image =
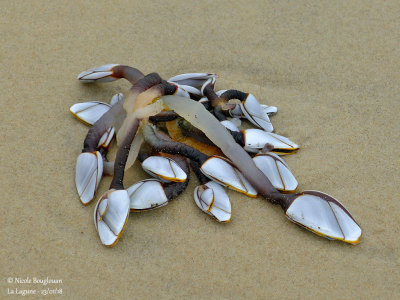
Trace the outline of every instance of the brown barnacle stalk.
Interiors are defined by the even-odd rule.
[[[225,107],[226,101],[218,96],[214,90],[215,81],[215,77],[205,82],[201,90],[202,94],[207,97],[213,109],[213,112],[215,116],[219,121],[223,121],[227,120],[226,114],[227,115],[228,114],[227,109],[227,107]]]
[[[185,144],[168,139],[161,132],[157,131],[150,125],[147,125],[142,127],[143,136],[147,144],[155,151],[163,152],[165,153],[176,154],[184,156],[190,159],[195,161],[200,164],[203,164],[209,157],[196,149],[189,146]]]

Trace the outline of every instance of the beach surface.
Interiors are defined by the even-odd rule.
[[[59,297],[69,299],[397,299],[400,294],[400,198],[399,194],[400,138],[400,1],[147,1],[39,1],[2,1],[0,5],[1,127],[0,157],[1,191],[0,230],[2,250],[0,286],[2,299],[12,298],[23,290],[36,290],[34,298]],[[74,184],[75,164],[88,128],[70,114],[69,107],[77,102],[94,101],[108,102],[114,94],[129,91],[129,83],[122,80],[106,84],[81,84],[75,77],[84,70],[109,63],[132,65],[145,73],[157,72],[164,78],[186,72],[213,72],[218,74],[216,89],[237,89],[252,93],[261,103],[278,107],[278,113],[271,118],[276,133],[286,136],[302,147],[297,153],[284,158],[299,182],[299,190],[318,190],[334,196],[348,209],[363,229],[362,241],[355,246],[322,238],[290,222],[281,209],[260,198],[250,198],[233,191],[228,191],[232,206],[232,221],[221,225],[199,210],[193,199],[193,189],[199,184],[194,176],[184,194],[161,209],[131,214],[122,238],[113,249],[102,246],[93,223],[94,204],[84,207],[79,200]],[[126,186],[148,177],[137,162],[126,174]],[[96,198],[109,188],[111,177],[105,177],[101,183]]]

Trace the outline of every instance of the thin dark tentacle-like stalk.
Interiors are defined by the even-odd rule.
[[[249,94],[238,90],[231,89],[224,92],[224,93],[219,97],[225,101],[228,101],[232,99],[237,99],[241,101],[242,101],[246,100]]]
[[[210,179],[203,174],[200,170],[201,165],[197,162],[193,160],[190,160],[190,166],[198,179],[200,183],[200,184],[204,184],[210,181]]]
[[[227,120],[227,118],[225,114],[223,108],[222,110],[222,105],[218,105],[215,107],[214,108],[213,112],[215,116],[219,121],[223,121]]]
[[[174,94],[177,90],[177,86],[168,82],[164,80],[159,84],[158,83],[157,87],[162,95],[170,95]]]
[[[227,119],[226,115],[228,115],[228,113],[226,109],[224,109],[224,105],[225,105],[227,101],[217,95],[214,90],[214,85],[211,81],[207,86],[205,86],[203,90],[203,94],[207,97],[210,102],[212,107],[213,107],[213,112],[215,116],[219,121],[223,121]]]
[[[215,93],[214,88],[214,84],[210,82],[207,86],[204,87],[203,92],[204,96],[206,96],[210,102],[213,108],[214,106],[214,108],[219,105],[220,105],[221,100],[219,96]]]
[[[181,194],[186,188],[189,182],[190,178],[190,172],[188,163],[186,158],[182,156],[178,155],[173,155],[172,159],[179,165],[186,174],[187,176],[186,180],[183,182],[176,182],[164,184],[164,191],[168,199],[171,200]]]
[[[243,132],[239,131],[233,131],[227,128],[228,131],[232,136],[236,142],[237,143],[241,146],[244,147],[245,145],[245,137]]]
[[[140,148],[137,158],[140,163],[141,163],[146,159],[151,156],[152,156],[152,152],[153,152],[151,148],[146,144],[144,142]]]
[[[179,118],[179,115],[173,111],[162,111],[156,115],[152,116],[149,117],[149,121],[153,122],[154,123],[171,121],[176,119]]]
[[[170,141],[163,139],[159,138],[156,134],[153,128],[149,125],[145,125],[142,129],[144,138],[147,143],[156,151],[174,154],[182,155],[188,158],[196,161],[202,165],[209,157],[203,153],[185,144],[178,142],[170,140]]]

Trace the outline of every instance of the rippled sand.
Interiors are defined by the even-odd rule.
[[[206,1],[202,2],[174,1],[141,2],[121,1],[72,2],[68,1],[4,1],[0,4],[1,52],[1,162],[2,208],[0,212],[2,295],[24,289],[49,290],[60,289],[65,299],[142,299],[159,298],[182,299],[282,299],[393,299],[399,296],[399,229],[400,85],[399,20],[400,5],[398,1]],[[199,210],[193,201],[192,192],[197,183],[193,178],[186,193],[162,209],[131,215],[121,241],[112,250],[101,246],[93,225],[93,205],[82,207],[74,188],[74,168],[87,128],[70,115],[68,107],[77,102],[95,100],[108,101],[114,93],[128,91],[129,84],[122,81],[109,84],[81,85],[75,75],[86,69],[107,63],[120,63],[134,66],[146,73],[156,71],[165,78],[184,72],[215,72],[219,74],[217,88],[234,88],[252,92],[262,103],[278,106],[279,112],[272,120],[278,134],[286,135],[302,147],[297,154],[285,158],[300,183],[300,190],[315,189],[333,195],[345,205],[363,228],[362,242],[356,246],[326,240],[300,228],[286,219],[280,207],[230,191],[234,219],[228,224],[218,224]],[[126,177],[128,185],[147,176],[136,164]],[[107,189],[111,178],[104,178],[99,193]],[[35,277],[43,282],[17,282]],[[63,282],[44,284],[46,278]]]

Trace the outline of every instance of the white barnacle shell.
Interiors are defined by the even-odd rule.
[[[273,133],[258,129],[248,129],[242,131],[244,135],[245,139],[245,144],[244,149],[249,152],[253,152],[255,153],[264,148],[265,144],[271,144],[274,148],[270,151],[280,154],[289,154],[294,152],[298,150],[299,146],[287,138],[283,136]]]
[[[103,102],[95,101],[91,101],[89,102],[77,103],[70,107],[70,112],[79,120],[87,124],[92,125],[106,113],[111,107],[111,105]]]
[[[215,182],[211,181],[203,185],[196,187],[194,191],[194,196],[195,202],[200,209],[204,212],[214,217],[217,221],[222,222],[229,222],[231,218],[231,204],[228,196],[225,191],[223,187]]]
[[[83,82],[95,82],[93,81],[102,82],[110,82],[116,80],[120,78],[113,77],[113,68],[119,64],[107,64],[99,67],[92,68],[79,74],[77,78],[79,80]]]
[[[285,161],[277,155],[273,153],[267,153],[263,154],[259,154],[252,159],[256,165],[268,178],[271,182],[274,187],[282,192],[290,193],[295,191],[297,189],[298,183]]]
[[[75,181],[77,190],[81,201],[84,205],[88,205],[92,201],[102,176],[103,170],[103,160],[101,155],[99,151],[93,152],[87,152],[81,153],[78,157],[76,165],[76,170]]]
[[[135,211],[148,210],[160,207],[165,205],[168,203],[168,199],[164,191],[162,184],[159,180],[153,179],[149,179],[147,180],[143,180],[138,182],[127,189],[128,194],[130,199],[130,210]]]
[[[270,106],[261,104],[261,107],[264,113],[270,116],[276,114],[278,109],[274,106]]]
[[[70,107],[70,111],[77,119],[86,124],[92,125],[99,119],[107,112],[109,111],[111,107],[122,101],[123,101],[123,93],[118,93],[113,96],[110,101],[110,104],[98,101],[93,101],[78,103],[75,104]]]
[[[130,199],[126,190],[117,190],[111,189],[104,194],[99,200],[94,211],[94,221],[96,229],[98,232],[102,244],[109,247],[113,247],[117,243],[123,232],[130,212]]]
[[[187,175],[177,163],[172,159],[168,157],[158,156],[151,156],[147,158],[142,162],[142,167],[146,172],[154,177],[158,178],[165,182],[183,182],[187,179]]]
[[[189,85],[179,84],[177,82],[167,81],[171,84],[173,84],[177,86],[177,90],[175,94],[175,95],[187,98],[190,98],[190,94],[188,93],[194,94],[200,96],[201,94],[200,90],[197,88]]]
[[[289,219],[311,231],[317,234],[325,237],[329,239],[334,239],[341,240],[348,243],[357,244],[361,238],[362,230],[350,214],[339,201],[328,195],[317,191],[304,191],[290,203],[286,210],[286,215]]]
[[[230,161],[224,158],[217,156],[212,156],[203,163],[200,169],[204,175],[213,180],[238,192],[243,193],[251,197],[257,197],[257,193],[256,191],[238,169],[233,166]]]
[[[224,120],[220,122],[223,126],[232,131],[234,131],[239,132],[240,131],[237,126],[232,122],[234,121],[228,120]]]
[[[168,82],[172,82],[183,86],[187,86],[197,88],[195,87],[200,87],[209,79],[217,76],[216,74],[212,73],[187,73],[178,75],[172,77],[167,80]],[[188,92],[192,93],[192,92],[188,90]]]
[[[240,104],[236,104],[234,107],[229,110],[230,115],[233,117],[243,117],[243,113]],[[277,107],[260,104],[261,108],[263,111],[263,113],[268,115],[269,116],[273,115],[277,113]]]
[[[241,110],[245,117],[253,124],[265,130],[266,131],[271,132],[273,131],[273,127],[268,116],[268,113],[265,113],[263,109],[256,98],[251,94],[248,94],[248,95],[245,101],[243,101],[240,105]]]

